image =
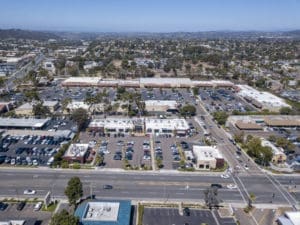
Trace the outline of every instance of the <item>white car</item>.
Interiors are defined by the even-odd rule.
[[[233,184],[228,184],[227,187],[229,189],[236,189],[237,187],[237,185]]]
[[[249,168],[247,164],[245,164],[244,167],[246,170],[249,170]]]
[[[31,189],[27,189],[25,190],[24,191],[24,195],[32,195],[36,194],[36,191]]]
[[[227,179],[230,178],[230,175],[228,174],[223,174],[222,173],[221,178]]]
[[[40,202],[36,203],[36,205],[34,207],[34,211],[39,211],[41,208],[43,203],[41,202]]]

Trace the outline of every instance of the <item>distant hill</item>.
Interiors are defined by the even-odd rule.
[[[18,29],[0,29],[0,40],[12,38],[19,39],[24,39],[37,40],[44,41],[50,39],[61,39],[61,38],[53,33],[49,32],[37,31],[24,30]]]
[[[300,30],[294,30],[290,31],[287,31],[286,34],[291,35],[300,36]]]
[[[167,32],[163,33],[147,32],[73,32],[51,31],[35,31],[16,29],[0,29],[0,40],[9,38],[24,39],[39,40],[44,41],[50,39],[63,40],[61,39],[74,40],[89,40],[102,39],[131,38],[147,38],[178,39],[246,39],[269,38],[288,38],[300,39],[300,30],[265,32],[267,31],[214,31],[192,32]]]

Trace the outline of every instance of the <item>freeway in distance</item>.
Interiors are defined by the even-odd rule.
[[[228,179],[221,178],[219,174],[214,175],[194,173],[180,173],[172,174],[149,172],[145,173],[141,172],[115,172],[97,171],[47,170],[49,169],[42,170],[28,169],[24,170],[16,169],[6,169],[2,168],[0,172],[1,185],[0,188],[0,196],[5,197],[25,197],[23,193],[25,189],[32,189],[36,190],[36,197],[44,197],[47,192],[51,191],[56,198],[65,198],[64,194],[64,190],[69,179],[74,176],[79,176],[84,186],[84,192],[85,196],[90,195],[91,191],[99,198],[133,199],[144,200],[161,200],[165,201],[170,200],[199,201],[203,201],[204,197],[203,190],[207,189],[213,183],[221,184],[223,188],[219,189],[219,196],[224,202],[231,203],[247,203],[247,197],[250,193],[254,193],[256,197],[255,203],[293,205],[297,202],[277,183],[277,178],[267,179],[265,175],[246,175],[241,174],[236,177],[231,177]],[[289,177],[281,176],[279,182],[289,182]],[[102,189],[105,184],[112,185],[114,189],[106,190]],[[226,187],[229,184],[237,184],[238,188],[234,189],[230,189]],[[300,177],[295,177],[294,182],[300,183]]]

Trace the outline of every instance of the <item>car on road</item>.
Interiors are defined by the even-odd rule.
[[[27,189],[25,190],[24,191],[24,195],[32,195],[36,194],[36,191],[31,189]]]
[[[113,186],[111,185],[105,184],[107,185],[103,185],[103,189],[108,189],[106,190],[110,189],[113,189]]]
[[[220,184],[213,183],[215,184],[211,184],[211,187],[220,188],[224,187]]]
[[[237,185],[235,184],[228,184],[227,187],[229,189],[236,189],[237,187]]]
[[[230,175],[226,173],[227,174],[223,174],[222,173],[221,178],[227,179],[230,178]]]
[[[245,164],[244,167],[246,170],[249,170],[249,168],[247,164]]]
[[[17,210],[19,211],[23,210],[24,206],[25,208],[26,202],[24,201],[20,201],[22,202],[19,202],[17,206]]]

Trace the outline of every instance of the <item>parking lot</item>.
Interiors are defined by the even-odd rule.
[[[37,211],[33,210],[36,203],[27,203],[21,211],[17,210],[17,207],[18,203],[6,203],[8,204],[7,208],[3,211],[0,211],[0,221],[19,220],[34,221],[38,221],[34,224],[46,225],[50,222],[52,214],[51,212],[41,211],[42,210]]]
[[[127,136],[111,135],[103,137],[102,135],[99,137],[98,133],[82,132],[80,136],[80,143],[86,143],[95,142],[94,148],[98,153],[104,157],[104,164],[100,167],[107,168],[125,168],[125,160],[133,168],[145,168],[149,169],[152,165],[152,160],[157,160],[161,161],[161,167],[158,169],[163,169],[170,170],[179,168],[180,161],[185,159],[182,156],[183,150],[192,150],[192,143],[186,143],[188,138],[167,137],[164,135],[159,135],[152,138],[145,136],[138,137],[136,136]],[[191,160],[186,160],[187,166],[191,166]],[[152,159],[151,151],[153,151],[154,159]],[[180,144],[185,143],[185,148]],[[153,142],[153,147],[151,146]]]
[[[48,136],[36,135],[21,135],[15,136],[11,135],[7,135],[0,140],[1,144],[1,159],[0,163],[13,166],[35,166],[44,165],[51,166],[51,159],[59,150],[61,143],[65,143],[69,141],[69,138],[61,137]]]
[[[178,225],[192,225],[207,224],[211,225],[224,224],[222,223],[217,223],[214,218],[211,211],[207,210],[203,210],[189,209],[189,215],[184,215],[186,214],[181,215],[179,214],[179,210],[174,208],[144,208],[143,224],[146,225],[169,224]]]
[[[207,111],[209,112],[222,111],[229,112],[236,111],[240,112],[253,111],[257,111],[257,109],[236,95],[232,90],[219,88],[220,89],[208,89],[210,88],[205,89],[201,88],[200,90],[199,88],[199,95],[201,99],[204,103]]]
[[[190,89],[180,89],[160,88],[152,88],[150,89],[142,88],[140,92],[142,97],[142,100],[174,100],[181,104],[191,104],[195,105],[196,101]]]

